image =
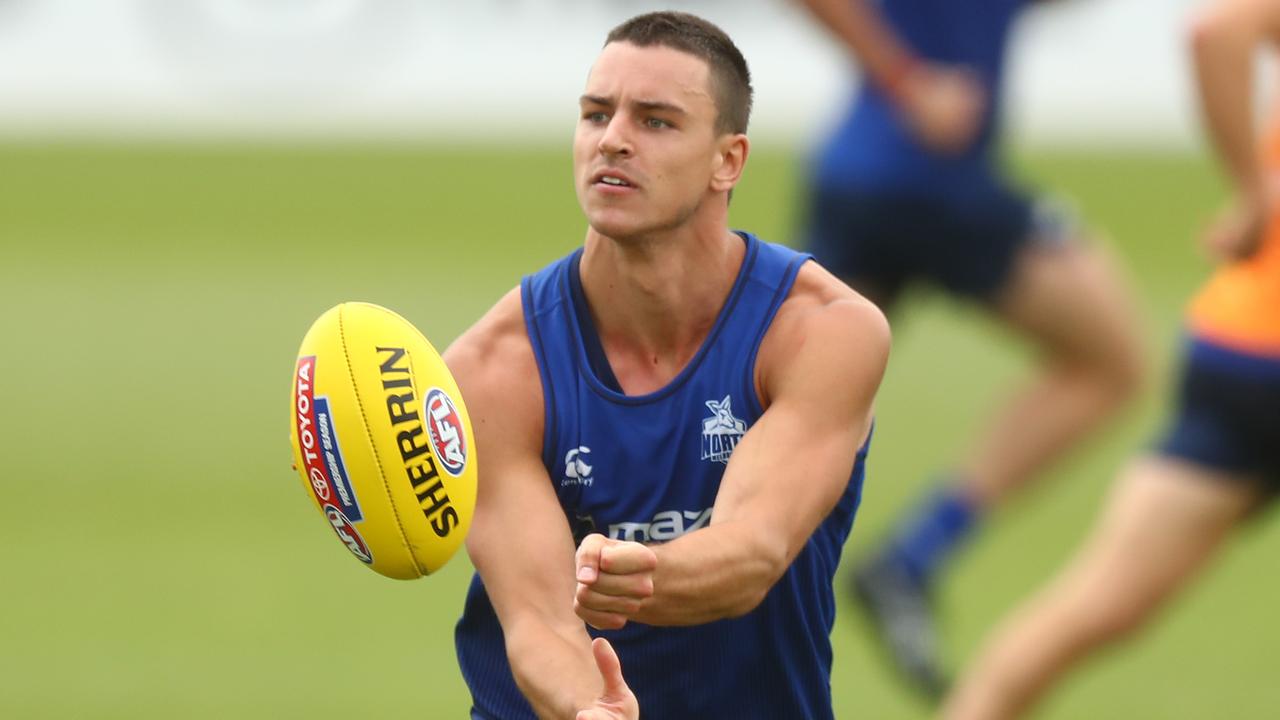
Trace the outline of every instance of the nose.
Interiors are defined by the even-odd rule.
[[[617,113],[611,117],[598,143],[598,148],[601,153],[607,156],[621,156],[625,157],[631,155],[634,151],[630,136],[626,129],[627,122],[622,113]]]

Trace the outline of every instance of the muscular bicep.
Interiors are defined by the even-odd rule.
[[[783,338],[785,349],[768,373],[769,406],[736,448],[724,478],[713,515],[713,522],[750,522],[786,553],[788,565],[846,490],[856,456],[870,429],[872,403],[887,361],[889,331],[880,312],[865,302],[838,302],[810,313]]]

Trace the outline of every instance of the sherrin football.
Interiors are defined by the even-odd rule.
[[[459,389],[437,351],[413,325],[392,311],[374,304],[347,302],[328,310],[314,323],[301,342],[292,382],[291,433],[295,464],[310,498],[349,552],[376,572],[393,578],[413,579],[441,568],[461,545],[473,515],[476,489],[476,462],[471,425]]]

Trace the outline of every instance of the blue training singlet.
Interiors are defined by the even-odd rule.
[[[523,281],[521,289],[525,321],[541,375],[545,401],[544,465],[577,541],[592,531],[647,544],[668,541],[707,526],[726,464],[739,439],[763,412],[754,384],[755,360],[762,338],[807,256],[743,233],[747,249],[736,280],[713,327],[694,358],[666,387],[644,396],[626,396],[618,390],[587,311],[578,274],[581,249]],[[832,580],[861,496],[866,446],[858,452],[848,489],[759,607],[744,616],[691,627],[660,627],[631,623],[619,631],[594,632],[610,640],[621,659],[623,675],[639,700],[642,716],[652,718],[831,718],[830,675],[832,653],[829,638],[835,615]],[[512,678],[499,622],[478,574],[473,579],[455,636],[461,670],[473,696],[473,718],[508,720],[535,717]],[[782,483],[805,483],[801,462],[795,475],[775,478]]]
[[[881,0],[885,20],[914,52],[926,60],[952,65],[965,65],[976,72],[987,93],[986,111],[978,137],[968,149],[957,155],[945,155],[930,151],[917,140],[890,99],[873,83],[864,81],[843,121],[819,152],[814,179],[819,186],[903,192],[962,201],[965,194],[987,192],[996,116],[1000,103],[1005,51],[1012,21],[1028,0]]]

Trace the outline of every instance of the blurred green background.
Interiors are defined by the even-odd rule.
[[[296,345],[313,319],[336,302],[359,298],[401,311],[442,348],[525,274],[578,245],[584,228],[571,187],[568,147],[521,149],[361,145],[10,145],[0,146],[0,392],[7,516],[0,531],[5,569],[0,596],[0,718],[465,717],[469,701],[453,655],[452,630],[472,568],[463,554],[430,579],[390,581],[363,569],[335,540],[290,467],[286,404]],[[1214,169],[1200,156],[1093,152],[1075,154],[1018,153],[1014,160],[1023,178],[1069,197],[1127,265],[1139,295],[1156,375],[1142,404],[1009,509],[964,555],[941,597],[952,664],[969,656],[992,623],[1061,564],[1088,528],[1116,470],[1159,426],[1182,302],[1208,270],[1192,240],[1222,196]],[[1076,675],[1046,705],[1042,718],[1265,717],[1280,707],[1273,611],[1278,588],[1266,558],[1280,548],[1280,530],[1262,521],[1241,535],[1207,577],[1140,638]],[[895,348],[883,389],[865,502],[846,553],[858,554],[964,444],[995,398],[1025,371],[1026,351],[974,312],[922,294],[895,321]],[[839,718],[918,718],[928,714],[886,671],[853,607],[842,596],[833,684]],[[794,152],[757,150],[733,205],[733,224],[785,243],[795,236],[801,164]]]

